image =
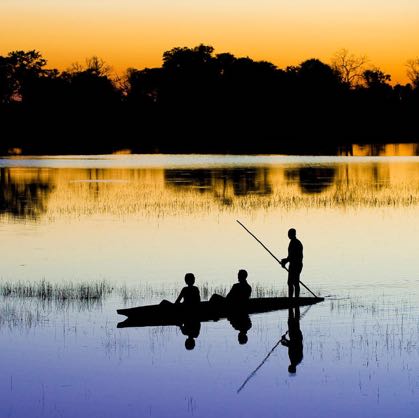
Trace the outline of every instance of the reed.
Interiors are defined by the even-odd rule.
[[[167,299],[172,300],[176,299],[181,289],[181,285],[177,283],[162,285],[152,285],[148,283],[144,283],[136,286],[127,287],[127,285],[115,286],[113,287],[115,292],[120,296],[125,303],[136,301],[158,301],[162,299]],[[205,301],[210,299],[213,294],[218,294],[226,297],[232,285],[222,285],[205,282],[197,285],[200,291],[201,300]],[[259,283],[252,283],[252,297],[272,297],[285,296],[287,295],[285,289],[279,289],[275,286],[268,287]]]
[[[6,297],[27,298],[35,298],[47,301],[99,301],[110,295],[119,296],[124,302],[145,300],[150,301],[162,299],[175,299],[178,295],[181,289],[179,283],[155,285],[148,283],[142,283],[135,286],[119,285],[112,284],[106,281],[74,283],[73,282],[57,283],[52,283],[46,280],[42,280],[37,282],[22,282],[0,281],[0,296]],[[199,285],[202,300],[209,300],[214,293],[224,296],[226,296],[230,289],[231,285],[217,285],[206,282]],[[286,296],[284,289],[279,289],[273,286],[267,287],[259,283],[252,284],[253,290],[252,297],[263,297]]]
[[[45,280],[35,282],[0,282],[0,295],[6,297],[35,298],[45,300],[63,301],[68,300],[77,300],[81,301],[100,300],[112,293],[113,289],[106,281],[74,283],[73,282],[57,283],[52,283]]]
[[[6,327],[10,329],[17,328],[29,329],[48,322],[48,316],[44,308],[38,304],[27,304],[19,302],[18,303],[2,300],[0,306],[0,329]]]

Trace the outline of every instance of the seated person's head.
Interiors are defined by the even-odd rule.
[[[247,343],[248,341],[248,337],[246,333],[247,332],[239,332],[238,337],[238,341],[240,345],[243,345]]]
[[[190,337],[188,337],[185,341],[185,348],[188,350],[193,350],[195,346],[195,342],[194,338]]]
[[[246,279],[248,275],[247,271],[242,269],[240,271],[239,269],[238,276],[238,281],[240,282],[244,282]]]
[[[188,286],[192,286],[195,282],[195,278],[194,274],[190,273],[187,273],[185,276],[185,282]]]

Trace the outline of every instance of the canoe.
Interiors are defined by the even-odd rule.
[[[279,297],[271,297],[269,298],[256,298],[250,299],[244,304],[237,305],[218,300],[216,302],[204,301],[192,307],[182,304],[172,304],[168,302],[157,305],[150,305],[117,310],[118,314],[127,316],[126,320],[118,324],[118,328],[129,327],[139,327],[165,325],[177,325],[182,324],[185,320],[189,321],[192,320],[202,322],[213,321],[238,315],[249,315],[304,306],[311,305],[324,301],[324,298],[304,297],[297,298]]]

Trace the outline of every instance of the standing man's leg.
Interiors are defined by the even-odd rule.
[[[299,298],[300,290],[300,276],[303,266],[302,264],[300,265],[295,266],[294,277],[295,295],[296,298]]]
[[[293,280],[291,269],[289,269],[288,278],[288,290],[289,298],[292,298],[293,296],[294,289]]]
[[[295,297],[298,298],[299,298],[300,290],[299,280],[298,278],[295,282],[294,286],[295,288]]]
[[[289,270],[288,281],[289,297],[292,298],[294,294],[294,289],[295,291],[295,297],[298,298],[300,293],[300,287],[299,282],[300,274],[302,270],[302,265],[297,265],[290,263]]]

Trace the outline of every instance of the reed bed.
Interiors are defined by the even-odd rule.
[[[166,284],[157,284],[144,283],[133,286],[129,286],[125,284],[114,284],[104,281],[73,283],[74,282],[54,283],[44,280],[35,282],[22,282],[0,281],[0,296],[6,298],[10,297],[17,298],[32,298],[45,301],[79,301],[84,302],[93,301],[99,301],[109,296],[120,297],[123,302],[144,301],[149,302],[164,299],[174,300],[178,295],[181,289],[180,283]],[[219,285],[206,282],[197,286],[199,287],[202,300],[208,300],[215,293],[226,297],[231,285]],[[285,296],[285,291],[273,286],[267,287],[255,282],[252,286],[253,290],[252,297],[264,297]]]
[[[110,299],[106,302],[108,307],[112,305],[112,310],[125,306],[129,307],[137,305],[157,303],[164,299],[174,302],[181,289],[180,283],[166,284],[157,284],[143,283],[133,286],[122,284],[112,284],[106,281],[87,282],[77,283],[70,282],[60,283],[54,283],[44,280],[33,282],[13,282],[0,280],[0,328],[12,329],[17,328],[25,330],[55,322],[62,314],[71,316],[75,313],[102,309],[104,299]],[[202,301],[209,300],[214,293],[224,296],[228,293],[230,286],[204,283],[199,286]],[[257,283],[252,285],[253,289],[252,297],[261,297],[284,296],[286,291],[272,287],[266,287]]]
[[[82,184],[76,189],[68,190],[56,196],[48,214],[51,219],[64,216],[73,217],[99,215],[108,215],[125,217],[139,215],[146,218],[165,218],[169,216],[180,216],[186,213],[190,216],[201,216],[207,214],[227,212],[238,213],[243,211],[281,209],[289,211],[305,208],[313,209],[330,208],[346,209],[400,207],[414,207],[419,205],[419,187],[418,183],[408,184],[387,185],[378,190],[368,183],[357,182],[349,186],[338,184],[334,184],[320,193],[314,194],[302,193],[298,185],[288,184],[281,187],[275,187],[270,194],[250,193],[243,195],[236,195],[231,184],[223,191],[219,190],[221,186],[215,181],[211,188],[203,190],[191,188],[187,189],[182,188],[178,189],[173,188],[161,189],[156,186],[144,184],[130,184],[122,186],[113,184],[100,184],[94,195],[87,185]]]
[[[122,217],[139,216],[149,218],[162,218],[182,215],[186,213],[190,216],[200,216],[211,213],[234,212],[261,209],[268,210],[273,209],[294,210],[304,208],[331,208],[346,209],[400,207],[416,207],[419,203],[419,191],[418,172],[415,165],[402,165],[407,174],[400,179],[398,164],[389,165],[379,164],[380,172],[378,179],[374,177],[373,167],[359,164],[331,165],[336,171],[335,177],[329,179],[316,191],[305,190],[296,178],[289,177],[288,172],[301,166],[286,165],[268,170],[258,169],[254,179],[254,186],[238,190],[238,180],[218,170],[213,170],[202,186],[195,182],[185,184],[175,179],[166,179],[167,171],[162,169],[146,169],[140,170],[118,169],[98,170],[93,174],[88,170],[57,170],[51,180],[54,185],[54,192],[50,194],[46,215],[49,220],[64,217],[76,218],[85,216],[106,215]],[[184,170],[188,174],[193,178],[194,170]]]
[[[135,286],[128,287],[127,285],[118,286],[114,286],[114,292],[120,296],[124,302],[124,303],[138,301],[158,301],[162,299],[167,299],[174,301],[180,292],[181,286],[177,283],[161,285],[152,285],[148,283],[146,283]],[[205,282],[197,286],[200,290],[201,300],[205,301],[210,299],[213,294],[218,294],[222,296],[226,296],[232,285],[222,285]],[[267,287],[258,283],[252,283],[252,297],[269,297],[286,296],[285,289],[279,289],[273,286]]]
[[[35,282],[0,282],[0,295],[6,297],[35,298],[45,300],[53,300],[57,301],[74,300],[84,301],[95,300],[99,300],[112,293],[113,289],[106,281],[74,283],[70,282],[62,283],[52,283],[45,280]]]
[[[262,210],[266,211],[280,209],[286,211],[302,209],[322,209],[357,210],[363,208],[416,208],[419,204],[419,190],[418,171],[415,164],[382,164],[376,179],[373,165],[347,164],[325,165],[336,171],[333,177],[301,184],[296,169],[307,166],[288,165],[267,169],[260,166],[252,178],[247,179],[245,170],[240,171],[239,179],[221,170],[211,170],[202,185],[194,176],[194,170],[184,170],[192,182],[183,184],[182,177],[166,178],[170,170],[156,169],[118,169],[88,170],[65,169],[55,170],[48,176],[46,185],[43,176],[37,185],[39,192],[23,200],[12,194],[8,197],[11,205],[17,202],[18,206],[11,210],[0,213],[0,220],[10,220],[28,222],[43,220],[52,221],[63,218],[74,219],[93,216],[111,216],[123,219],[135,217],[150,219],[160,219],[185,215],[199,217],[216,214],[237,214],[246,211]],[[10,180],[14,190],[26,189],[31,190],[34,174],[31,170],[26,177],[19,171],[10,168]]]
[[[0,328],[5,327],[10,329],[17,328],[29,329],[48,322],[48,319],[45,308],[37,304],[15,303],[3,300],[0,306]]]

